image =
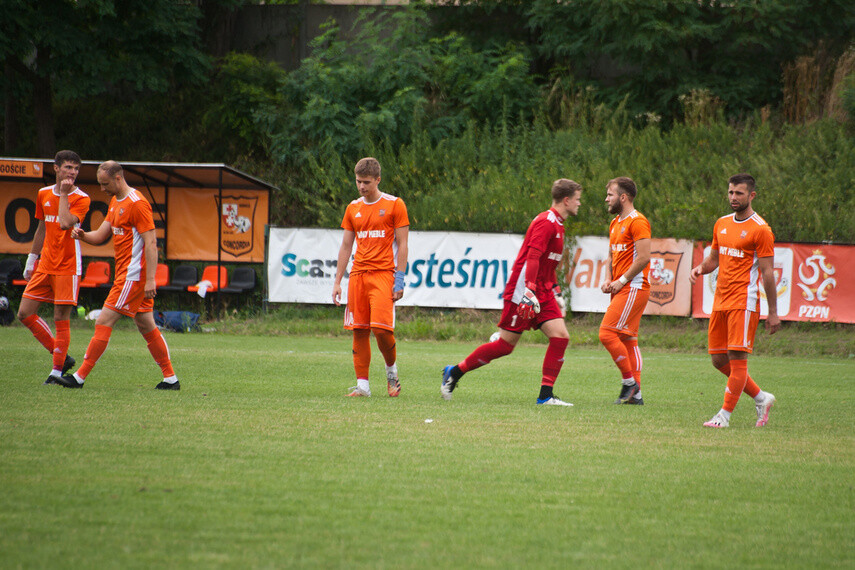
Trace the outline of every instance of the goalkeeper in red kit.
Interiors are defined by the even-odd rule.
[[[564,222],[569,215],[576,215],[580,206],[582,186],[572,180],[560,179],[552,183],[552,207],[541,213],[531,222],[512,269],[511,275],[503,293],[504,307],[498,327],[500,331],[498,340],[481,345],[459,364],[446,366],[442,372],[441,396],[449,401],[461,377],[466,373],[481,367],[496,359],[511,353],[525,330],[539,329],[550,339],[543,363],[541,385],[536,404],[573,406],[554,395],[553,387],[562,366],[569,336],[564,320],[564,301],[556,281],[556,269],[562,257],[564,242]]]

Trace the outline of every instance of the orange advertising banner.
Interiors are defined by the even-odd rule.
[[[855,255],[855,246],[810,244],[776,243],[774,257],[774,270],[777,287],[778,315],[782,320],[797,321],[832,322],[855,323],[855,267],[850,261]],[[709,317],[714,296],[717,270],[696,281],[693,287],[693,317],[700,318]],[[693,255],[693,266],[699,264],[710,249],[707,243],[697,243]],[[768,314],[766,299],[761,285],[761,317]]]
[[[181,191],[171,191],[168,198],[168,210],[170,214],[169,231],[167,235],[167,251],[171,259],[217,261],[218,230],[220,235],[221,260],[225,262],[264,262],[264,228],[269,218],[268,192],[255,190],[229,190],[222,193],[222,204],[219,204],[219,192],[214,189],[181,189]]]
[[[665,314],[670,315],[688,316],[691,311],[691,291],[688,279],[688,275],[691,268],[692,242],[687,240],[665,239],[653,238],[651,242],[651,255],[649,279],[651,284],[651,293],[644,314],[649,315]],[[578,312],[605,312],[610,302],[610,296],[603,293],[600,288],[608,271],[607,262],[609,250],[608,238],[597,236],[578,236],[576,240],[572,268],[567,277],[567,282],[570,287],[571,310]]]
[[[43,161],[30,161],[2,159],[0,162],[0,176],[19,178],[24,178],[41,179],[44,173]]]

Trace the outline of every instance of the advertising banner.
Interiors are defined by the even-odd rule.
[[[778,315],[782,320],[797,321],[836,322],[855,323],[855,267],[847,262],[855,253],[855,246],[810,244],[776,243],[774,253],[774,272],[776,281]],[[696,282],[693,289],[693,316],[697,318],[708,318],[712,307],[718,271],[714,271]],[[698,265],[709,252],[709,246],[700,243],[695,246],[693,265]],[[760,286],[761,297],[760,302],[761,316],[768,315],[768,307],[764,289]]]
[[[409,252],[405,294],[399,305],[408,306],[498,309],[502,307],[501,294],[522,241],[522,236],[507,234],[432,232],[409,232]],[[269,298],[270,302],[332,303],[332,291],[343,231],[322,229],[270,228],[268,248],[268,268]],[[345,272],[342,303],[346,301],[347,276]]]
[[[651,294],[644,314],[661,314],[687,316],[691,313],[691,289],[688,277],[691,269],[692,253],[692,242],[688,240],[662,239],[651,239],[651,267],[649,275],[651,286]],[[576,246],[572,257],[573,261],[567,280],[570,285],[570,308],[575,312],[605,312],[610,301],[610,295],[603,293],[600,288],[608,273],[608,238],[593,236],[576,237]]]
[[[268,192],[257,190],[224,191],[221,205],[217,189],[205,188],[182,188],[171,190],[168,197],[169,225],[166,250],[170,259],[209,261],[217,261],[218,224],[221,228],[220,237],[221,258],[223,262],[249,262],[260,263],[264,261],[264,228],[269,218]]]

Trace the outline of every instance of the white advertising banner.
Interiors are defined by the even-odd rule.
[[[500,309],[502,305],[501,295],[523,238],[519,235],[451,232],[409,232],[409,251],[405,295],[397,305],[408,306]],[[274,302],[315,303],[332,304],[332,291],[343,230],[288,228],[269,228],[268,267],[269,301]],[[342,302],[346,302],[347,278],[346,272],[342,283],[343,295]]]
[[[663,239],[651,239],[651,269],[649,275],[651,286],[651,294],[644,314],[664,314],[688,316],[691,312],[691,285],[688,278],[691,268],[693,243],[688,240]],[[610,302],[610,295],[603,293],[600,288],[608,272],[608,258],[609,244],[607,237],[584,236],[576,238],[576,246],[573,256],[573,265],[567,280],[570,285],[570,309],[575,312],[605,312]]]

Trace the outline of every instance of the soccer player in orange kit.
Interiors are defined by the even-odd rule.
[[[81,159],[76,152],[65,150],[56,154],[54,165],[57,184],[40,189],[37,196],[35,217],[39,220],[24,273],[27,282],[18,311],[18,317],[44,347],[53,355],[53,369],[44,384],[53,384],[76,363],[67,353],[70,342],[70,315],[73,307],[77,306],[80,278],[82,271],[82,258],[80,244],[71,237],[71,230],[85,218],[90,206],[90,197],[74,184],[81,165]],[[49,325],[36,313],[43,302],[54,303],[54,317],[56,336],[52,335]]]
[[[341,306],[341,281],[356,242],[356,250],[350,273],[344,320],[344,327],[353,331],[353,359],[357,385],[350,389],[348,397],[370,397],[369,372],[371,354],[370,335],[372,330],[386,365],[387,391],[390,397],[397,397],[401,391],[396,360],[395,319],[395,302],[403,297],[405,271],[407,266],[409,221],[406,206],[402,199],[380,191],[381,167],[375,158],[367,157],[358,161],[354,169],[356,182],[360,197],[347,206],[341,226],[344,233],[338,257],[332,296],[335,306]]]
[[[711,419],[704,423],[705,427],[728,428],[731,415],[743,391],[754,398],[757,417],[755,427],[763,427],[768,421],[769,413],[776,400],[775,396],[762,390],[747,373],[747,359],[753,348],[755,332],[759,322],[759,289],[761,282],[768,302],[767,331],[772,335],[782,327],[777,312],[777,293],[774,272],[774,236],[770,226],[752,209],[752,202],[756,195],[754,178],[747,174],[736,174],[729,179],[728,196],[733,213],[719,218],[715,225],[709,255],[689,273],[692,284],[701,276],[718,269],[713,307],[709,324],[708,343],[713,365],[728,378],[722,409]]]
[[[638,331],[642,314],[647,304],[650,294],[649,269],[651,233],[649,220],[634,208],[634,200],[637,194],[637,188],[632,178],[618,177],[608,182],[606,200],[611,214],[618,214],[609,225],[609,244],[608,265],[611,274],[600,287],[603,292],[611,295],[611,301],[602,321],[599,331],[599,339],[608,351],[622,375],[622,389],[615,404],[628,404],[643,405],[640,384],[642,360],[638,344]]]
[[[155,388],[162,390],[180,390],[180,385],[173,369],[167,345],[156,325],[153,316],[153,300],[156,294],[155,275],[157,260],[156,238],[151,206],[141,193],[127,184],[121,165],[114,161],[106,161],[97,169],[97,178],[102,190],[112,197],[106,218],[97,230],[85,232],[78,228],[72,232],[72,237],[93,244],[104,243],[112,234],[115,254],[115,280],[95,324],[95,333],[88,346],[83,363],[74,375],[63,375],[58,382],[67,388],[81,388],[86,378],[106,349],[114,326],[122,315],[132,317],[147,343],[150,352],[163,373],[163,379]]]

